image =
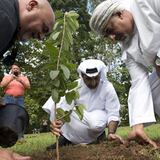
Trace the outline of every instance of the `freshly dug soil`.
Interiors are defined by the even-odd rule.
[[[124,146],[126,145],[119,144],[116,142],[105,142],[98,144],[86,145],[84,146],[80,145],[61,147],[60,150],[60,160],[156,160],[160,159],[160,150],[153,150],[151,146],[147,145],[141,145],[135,142],[131,142],[129,146]],[[55,155],[55,150],[51,151],[47,151],[44,153],[36,153],[38,154],[32,156],[33,160],[56,160]]]

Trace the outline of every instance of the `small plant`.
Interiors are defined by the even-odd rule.
[[[76,105],[68,111],[64,111],[63,109],[59,108],[57,108],[56,104],[59,102],[60,98],[64,96],[68,104],[71,104],[74,100],[78,98],[79,96],[77,89],[78,84],[75,80],[72,75],[76,70],[76,65],[71,62],[72,58],[72,51],[71,46],[73,43],[73,35],[76,34],[76,30],[78,29],[79,25],[77,20],[78,16],[77,12],[72,11],[64,13],[64,16],[60,11],[55,13],[57,18],[54,30],[48,41],[46,41],[46,52],[49,53],[51,62],[52,63],[48,64],[51,69],[50,73],[50,77],[53,83],[53,86],[51,87],[52,97],[55,103],[55,111],[56,115],[55,114],[56,119],[61,120],[64,122],[70,122],[70,116],[73,111],[75,111],[81,120],[83,117],[83,110],[84,106],[82,105]],[[56,145],[57,160],[59,160],[59,151],[58,138],[57,136]]]

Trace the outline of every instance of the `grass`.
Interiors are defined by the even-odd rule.
[[[150,137],[153,139],[160,139],[160,124],[156,124],[154,125],[149,126],[151,127],[146,127],[145,130],[146,132],[149,136]]]
[[[12,150],[18,153],[29,155],[32,155],[34,153],[41,152],[45,151],[46,147],[49,145],[53,144],[55,141],[55,137],[50,133],[41,133],[39,134],[31,134],[25,135],[24,139],[19,140],[11,149]]]
[[[39,134],[29,134],[25,135],[24,140],[19,141],[10,149],[18,153],[27,155],[31,155],[35,153],[44,152],[47,146],[53,144],[55,141],[55,137],[50,133],[43,133]],[[146,133],[148,134],[150,138],[155,139],[159,139],[160,137],[160,124],[156,124],[145,128]],[[127,135],[131,129],[130,127],[119,127],[117,131],[117,134],[123,137],[127,137]]]
[[[150,138],[153,139],[159,139],[160,137],[160,124],[153,124],[155,125],[150,125],[152,126],[145,127],[145,131]],[[132,130],[131,129],[130,127],[119,127],[117,130],[117,134],[123,137],[127,137],[128,133]]]

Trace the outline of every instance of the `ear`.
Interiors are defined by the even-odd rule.
[[[38,6],[38,4],[37,0],[30,0],[26,7],[27,10],[30,11],[34,8]]]

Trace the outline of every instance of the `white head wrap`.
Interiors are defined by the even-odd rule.
[[[90,77],[97,76],[100,72],[101,74],[101,79],[105,81],[107,72],[107,67],[101,60],[93,59],[89,59],[87,60],[83,60],[85,61],[81,62],[77,70],[81,78],[81,73],[83,73],[88,76]]]
[[[108,22],[112,15],[118,12],[119,11],[121,11],[127,8],[125,7],[124,2],[126,2],[126,0],[125,0],[107,0],[103,2],[98,5],[93,12],[92,16],[90,20],[90,25],[91,29],[101,35],[105,34],[104,33],[104,30]]]

